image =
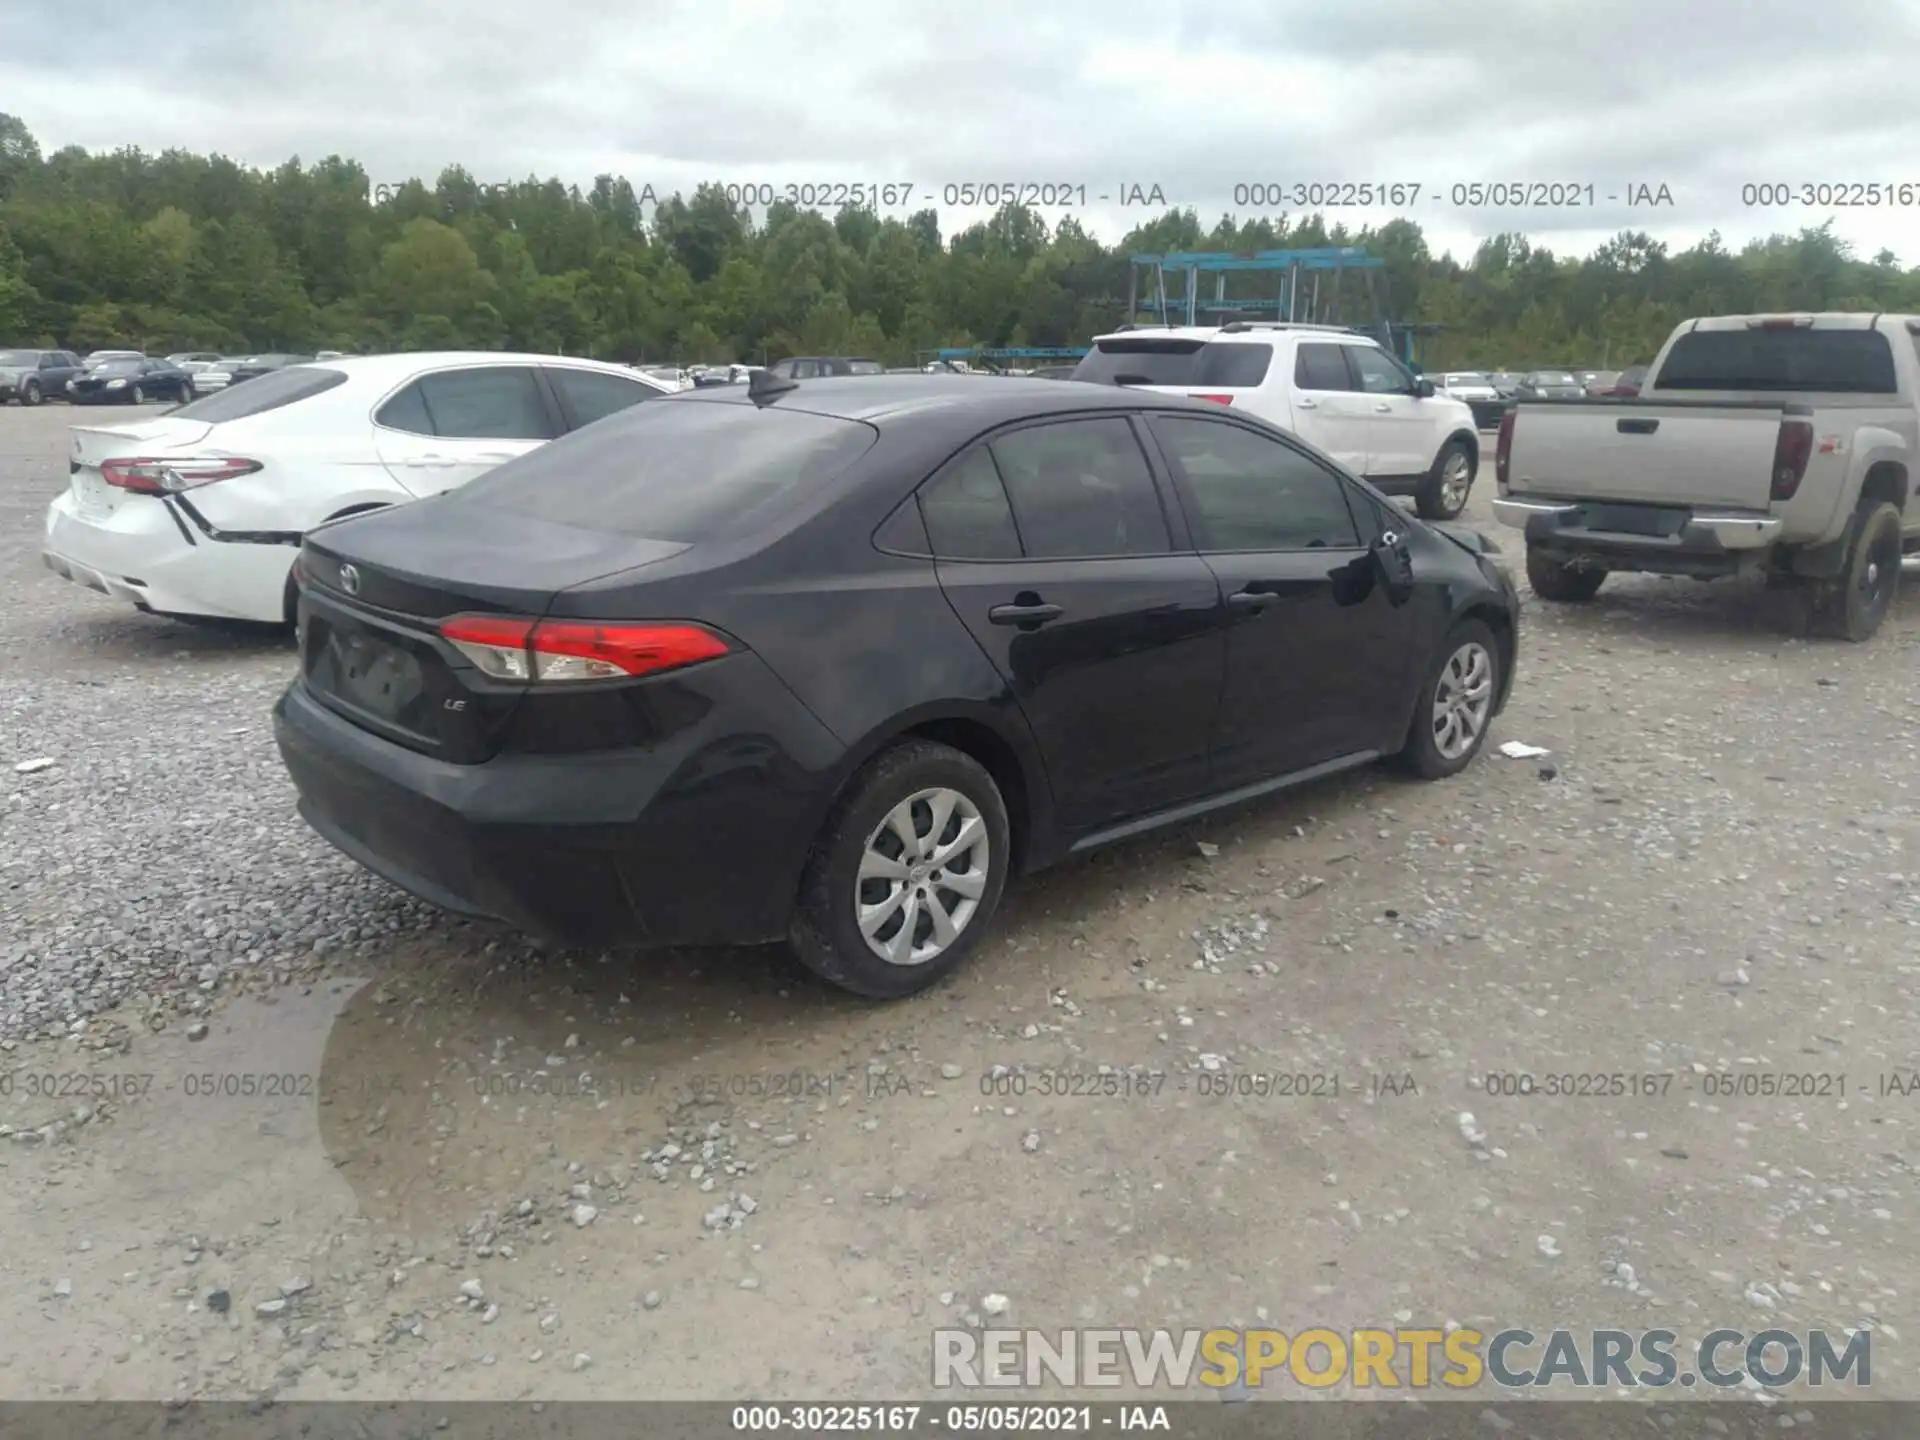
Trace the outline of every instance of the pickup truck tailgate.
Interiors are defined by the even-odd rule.
[[[1774,455],[1786,406],[1679,402],[1616,405],[1593,401],[1562,404],[1524,402],[1516,408],[1509,460],[1509,488],[1512,495],[1576,500],[1601,499],[1681,506],[1717,506],[1762,512],[1769,507]]]

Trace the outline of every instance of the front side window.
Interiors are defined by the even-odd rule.
[[[1291,446],[1230,423],[1162,414],[1151,422],[1163,451],[1182,473],[1196,514],[1192,517],[1197,547],[1204,552],[1269,551],[1359,548],[1360,541],[1341,480],[1333,472]]]
[[[1363,346],[1352,346],[1350,356],[1359,379],[1361,391],[1373,394],[1408,394],[1414,389],[1414,383],[1410,374],[1384,353],[1374,348]]]
[[[1172,544],[1152,474],[1129,422],[1119,416],[1032,425],[995,439],[989,444],[1013,507],[1028,558],[1080,558],[1168,553]]]

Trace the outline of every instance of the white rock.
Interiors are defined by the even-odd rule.
[[[991,1293],[984,1296],[981,1301],[981,1309],[990,1316],[997,1316],[1006,1313],[1010,1306],[1010,1300],[1004,1294]]]
[[[459,1290],[460,1294],[469,1299],[479,1301],[485,1298],[483,1284],[476,1278],[469,1278],[461,1283]]]
[[[1548,1258],[1558,1258],[1561,1254],[1558,1244],[1554,1237],[1548,1234],[1543,1234],[1537,1237],[1537,1248],[1542,1255]]]
[[[592,1363],[592,1357],[584,1352],[574,1354],[571,1361],[571,1369],[576,1373],[586,1370]]]
[[[31,774],[40,772],[55,766],[58,762],[52,757],[39,757],[17,763],[14,767],[15,773],[22,774]]]
[[[595,1206],[583,1203],[574,1206],[571,1212],[572,1222],[578,1227],[584,1227],[593,1223],[599,1213]]]

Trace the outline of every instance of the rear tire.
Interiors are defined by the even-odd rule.
[[[1440,451],[1428,475],[1416,493],[1416,512],[1423,520],[1452,521],[1465,509],[1477,472],[1477,462],[1469,447],[1462,441],[1450,440]]]
[[[804,872],[790,932],[791,947],[810,970],[840,988],[873,999],[901,999],[929,987],[963,963],[990,928],[1010,870],[1010,827],[1003,797],[989,773],[969,755],[932,741],[908,740],[880,753],[856,777],[818,835]],[[933,926],[936,909],[953,931],[944,944]],[[871,914],[863,931],[861,908]]]
[[[40,384],[37,380],[28,380],[23,385],[20,398],[23,407],[31,407],[40,405],[43,401],[43,396]]]
[[[1888,501],[1863,501],[1855,534],[1841,577],[1819,589],[1813,611],[1813,629],[1820,634],[1857,643],[1870,639],[1881,626],[1896,598],[1903,559],[1900,510]]]
[[[1455,627],[1437,649],[1435,662],[1421,690],[1407,740],[1394,761],[1403,769],[1422,779],[1447,778],[1465,769],[1479,753],[1489,732],[1502,681],[1502,652],[1491,627],[1479,620],[1467,620]]]
[[[129,395],[130,402],[135,405],[139,405],[145,403],[145,395],[143,387],[136,385],[131,388]]]
[[[1573,568],[1530,546],[1527,553],[1526,571],[1530,586],[1541,599],[1557,603],[1583,603],[1592,599],[1602,586],[1608,572],[1601,568]]]

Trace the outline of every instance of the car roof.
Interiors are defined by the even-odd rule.
[[[1372,338],[1340,327],[1299,323],[1258,322],[1246,329],[1234,329],[1221,326],[1141,326],[1094,336],[1094,344],[1112,340],[1166,339],[1229,343],[1271,343],[1274,336],[1298,335],[1322,340],[1378,346]]]
[[[577,357],[531,353],[483,351],[436,351],[432,352],[404,352],[367,356],[349,356],[304,362],[347,373],[352,380],[373,383],[394,383],[425,370],[485,364],[557,365],[592,369],[629,378],[646,373],[626,365]]]
[[[797,382],[794,389],[781,392],[771,405],[842,419],[871,422],[918,414],[963,415],[984,427],[1030,416],[1103,409],[1192,408],[1203,413],[1217,413],[1217,407],[1154,391],[1138,391],[1106,384],[1038,379],[1027,376],[892,373],[863,377],[837,377]],[[747,386],[681,393],[676,403],[754,404]]]

